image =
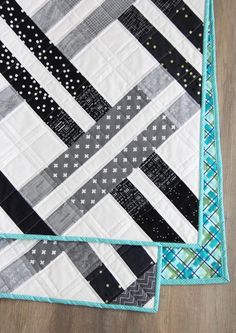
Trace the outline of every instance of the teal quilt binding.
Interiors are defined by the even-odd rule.
[[[203,149],[203,162],[201,166],[204,184],[203,197],[203,218],[202,245],[200,249],[183,249],[163,248],[162,267],[162,285],[176,285],[226,283],[230,280],[227,265],[227,257],[223,198],[223,183],[222,164],[220,140],[219,119],[219,112],[216,73],[216,54],[215,33],[214,10],[214,4],[213,0],[206,0],[206,23],[208,31],[204,52],[205,56],[204,65],[204,71],[206,95],[205,106],[203,109],[205,112],[203,132],[202,133],[204,142]]]
[[[29,295],[23,295],[11,293],[0,293],[0,298],[15,300],[22,300],[42,302],[63,304],[70,305],[84,306],[88,307],[101,308],[116,310],[122,310],[140,312],[150,313],[154,313],[158,312],[159,307],[160,287],[161,277],[162,259],[161,261],[162,255],[162,248],[158,248],[158,256],[156,273],[155,290],[155,294],[154,298],[153,307],[151,308],[146,307],[129,305],[115,304],[98,303],[85,301],[68,300],[57,298],[48,297],[44,297]]]

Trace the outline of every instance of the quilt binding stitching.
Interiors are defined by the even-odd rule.
[[[220,126],[219,115],[218,93],[217,84],[216,61],[216,52],[215,29],[214,4],[214,0],[207,0],[206,3],[208,13],[206,23],[210,26],[210,30],[212,39],[211,44],[212,72],[213,70],[212,81],[213,101],[214,115],[215,135],[216,151],[216,155],[218,178],[218,191],[219,209],[220,231],[220,237],[222,249],[222,276],[214,278],[184,279],[179,278],[171,280],[172,279],[163,279],[162,277],[161,284],[164,285],[186,285],[209,284],[227,284],[230,280],[228,269],[227,258],[227,244],[226,239],[225,220],[223,198],[223,168],[221,152]],[[204,75],[207,69],[206,65],[207,57],[207,44],[204,39]],[[201,171],[203,171],[203,164],[201,164]],[[201,138],[201,142],[204,142],[203,138]],[[204,105],[204,112],[205,110],[205,103]],[[200,135],[203,135],[202,131]],[[201,176],[204,173],[201,172]],[[204,76],[204,82],[205,80],[205,75]]]

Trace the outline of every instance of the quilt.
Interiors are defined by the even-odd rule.
[[[156,312],[158,307],[159,291],[159,283],[161,277],[161,284],[192,284],[225,283],[229,280],[227,265],[227,261],[222,193],[222,171],[220,150],[215,58],[215,47],[213,2],[209,1],[207,9],[209,13],[206,59],[207,70],[206,75],[206,86],[207,94],[204,118],[204,152],[203,167],[204,171],[203,230],[203,241],[200,249],[159,248],[158,254],[155,247],[127,246],[89,243],[48,241],[0,240],[0,282],[1,297],[86,305],[86,306],[107,307],[149,312]],[[60,274],[66,271],[61,282],[55,274]],[[122,286],[122,290],[117,289],[117,285]]]
[[[202,235],[202,183],[199,170],[199,160],[202,160],[200,126],[205,97],[202,76],[205,1],[179,0],[88,0],[39,0],[31,2],[24,0],[0,0],[0,98],[1,102],[0,141],[0,237],[97,242],[101,241],[116,244],[143,245],[161,245],[177,247],[197,247]]]

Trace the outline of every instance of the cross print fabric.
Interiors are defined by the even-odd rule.
[[[199,213],[199,201],[200,118],[202,87],[203,17],[199,16],[190,1],[155,1],[147,0],[127,1],[99,0],[87,5],[85,1],[56,2],[49,0],[44,3],[27,4],[24,0],[7,0],[0,2],[0,69],[1,73],[0,98],[3,102],[0,111],[0,138],[1,148],[0,165],[2,222],[0,226],[1,235],[17,238],[29,238],[33,237],[62,240],[108,240],[112,242],[148,245],[159,244],[176,246],[198,244],[201,217]]]

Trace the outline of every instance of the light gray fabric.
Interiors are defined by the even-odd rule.
[[[78,4],[81,0],[50,0],[41,8],[34,14],[32,18],[33,20],[40,28],[45,33],[58,22],[71,10],[72,10],[74,6]]]
[[[10,86],[9,86],[4,89],[5,90],[0,91],[0,120],[10,113],[18,106],[23,102],[23,100],[20,95],[18,95],[14,89]]]

